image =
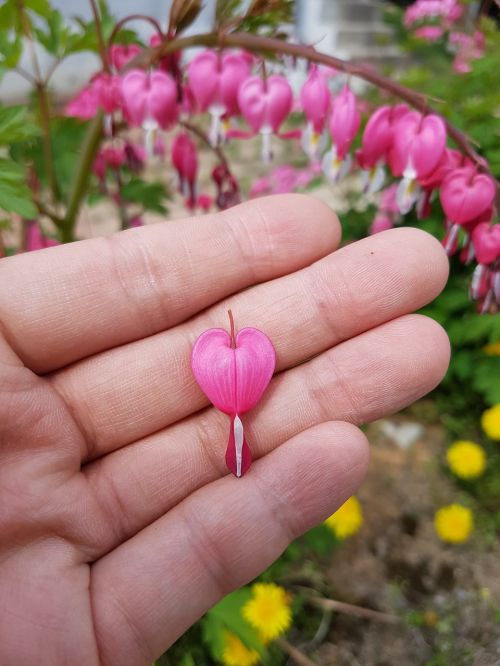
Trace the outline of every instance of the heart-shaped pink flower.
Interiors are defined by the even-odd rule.
[[[340,160],[344,159],[359,128],[360,122],[360,115],[357,109],[356,98],[348,86],[345,86],[341,92],[335,97],[332,106],[332,111],[330,121],[330,132],[332,137],[332,141],[336,148],[336,157]]]
[[[236,53],[229,53],[221,54],[210,50],[206,50],[195,57],[188,66],[188,79],[190,88],[201,111],[205,111],[211,107],[220,107],[220,114],[234,114],[238,112],[238,90],[243,81],[249,76],[251,67],[248,58],[242,54]]]
[[[479,174],[471,166],[452,170],[443,180],[440,190],[440,200],[447,218],[451,221],[458,224],[465,224],[477,217],[491,206],[495,196],[495,186],[491,178],[485,174]]]
[[[500,257],[500,224],[491,225],[487,223],[481,223],[476,227],[472,233],[472,240],[474,247],[476,258],[479,263],[485,265],[490,264]]]
[[[121,87],[125,114],[130,124],[143,127],[145,123],[152,122],[165,129],[177,120],[177,87],[173,79],[167,74],[161,71],[154,71],[150,73],[137,69],[132,69],[124,76]]]
[[[396,123],[408,112],[408,107],[402,103],[394,107],[386,106],[381,106],[372,114],[367,123],[363,132],[361,153],[362,157],[363,168],[372,168],[382,158],[384,158],[392,145],[394,128]]]
[[[209,329],[198,338],[192,350],[191,362],[193,373],[198,384],[210,401],[221,411],[231,416],[231,427],[226,459],[229,468],[235,476],[242,476],[251,464],[250,451],[246,442],[240,415],[253,408],[261,397],[269,383],[275,368],[275,352],[272,344],[265,334],[254,328],[244,328],[235,336],[222,329]]]
[[[303,111],[307,119],[317,134],[321,134],[323,131],[331,99],[330,91],[324,75],[314,63],[311,68],[307,79],[302,87],[300,95],[300,99]]]
[[[407,169],[415,173],[416,177],[423,178],[432,172],[438,165],[446,146],[446,128],[441,118],[433,114],[425,116],[415,111],[411,111],[403,115],[396,124],[394,130],[394,140],[389,162],[394,176],[402,176]]]
[[[238,101],[242,114],[254,132],[277,132],[292,109],[293,99],[292,90],[288,82],[284,77],[277,75],[272,75],[264,81],[260,76],[253,76],[246,79],[241,86],[238,93]]]

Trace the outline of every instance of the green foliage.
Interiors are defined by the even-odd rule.
[[[244,587],[230,594],[217,604],[208,612],[203,620],[203,636],[210,649],[212,656],[216,659],[221,659],[225,643],[225,633],[230,632],[236,635],[250,649],[254,649],[260,654],[264,654],[265,649],[257,633],[243,618],[240,610],[250,598],[251,594],[249,587]]]
[[[24,217],[31,218],[36,216],[37,210],[31,200],[31,192],[26,183],[26,169],[11,159],[0,158],[0,209],[9,212],[16,213]],[[27,121],[27,110],[25,106],[0,107],[0,145],[7,145],[12,141],[29,139],[36,135],[38,129]]]
[[[165,204],[168,194],[164,184],[159,182],[147,182],[144,180],[136,177],[132,177],[129,182],[124,185],[121,192],[124,200],[129,203],[134,203],[140,205],[145,210],[165,215],[167,214],[168,210]]]

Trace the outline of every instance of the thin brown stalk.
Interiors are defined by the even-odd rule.
[[[282,638],[278,638],[276,642],[281,649],[299,666],[316,666],[315,662],[311,660],[301,651],[296,647],[289,643],[286,639]]]

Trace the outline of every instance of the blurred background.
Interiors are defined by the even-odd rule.
[[[449,283],[443,294],[423,312],[445,325],[453,347],[451,367],[443,383],[429,396],[400,413],[365,427],[373,449],[368,477],[358,494],[328,521],[293,544],[259,581],[285,589],[293,613],[286,637],[265,646],[265,654],[229,653],[217,645],[226,626],[239,637],[243,620],[234,620],[236,608],[247,603],[251,592],[195,626],[157,663],[186,666],[222,663],[232,666],[311,664],[330,666],[492,666],[500,664],[500,316],[495,308],[480,314],[468,296],[472,269],[454,255]],[[448,33],[435,39],[420,37],[403,13],[410,2],[377,2],[373,0],[296,0],[289,20],[278,25],[290,40],[315,45],[319,51],[363,63],[428,96],[437,110],[472,138],[497,178],[500,174],[499,117],[500,113],[498,11],[497,2],[465,2],[456,31],[483,41],[463,67]],[[316,174],[303,178],[308,162],[299,142],[277,142],[272,165],[261,163],[257,139],[230,142],[224,148],[244,197],[274,192],[305,191],[326,201],[340,216],[345,244],[369,234],[381,207],[380,194],[364,196],[356,173],[333,185]],[[75,119],[63,118],[64,106],[101,67],[98,54],[86,50],[65,57],[50,80],[50,101],[60,139],[53,143],[63,192],[78,155]],[[141,224],[187,215],[185,201],[176,194],[176,180],[169,163],[171,134],[165,133],[163,153],[145,164],[142,183],[161,183],[160,189],[129,188],[127,203],[135,207]],[[104,196],[94,176],[89,194],[78,218],[77,236],[86,237],[113,232],[120,226],[120,212],[112,196]],[[0,91],[2,106],[33,104],[30,112],[37,116],[32,84],[4,63]],[[139,11],[165,23],[170,1],[109,0],[109,10],[116,20]],[[427,219],[419,220],[413,210],[393,223],[417,226],[443,238],[443,212],[436,201]],[[29,215],[8,215],[1,221],[7,253],[16,252]],[[362,110],[369,112],[390,98],[360,80],[351,80]],[[55,0],[50,4],[77,27],[75,16],[89,22],[93,17],[87,3],[75,0]],[[212,187],[213,152],[205,145],[198,145],[200,190]],[[308,75],[305,61],[271,64],[285,73],[297,93]],[[215,1],[208,0],[185,34],[209,31],[214,23]],[[30,139],[5,139],[3,153],[25,165]],[[132,20],[127,26],[138,44],[147,43],[152,33],[147,23]],[[49,71],[55,55],[38,44],[36,48],[41,71]],[[333,72],[329,84],[335,95],[345,83],[346,76]],[[56,233],[49,219],[42,216],[38,223],[48,239]],[[31,54],[24,48],[18,65],[32,73]],[[131,131],[131,140],[141,143],[140,131]],[[302,122],[298,116],[289,120],[292,129]],[[200,49],[193,49],[184,56],[190,59]],[[34,17],[35,24],[43,25],[43,16]]]

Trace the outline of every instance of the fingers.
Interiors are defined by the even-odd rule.
[[[222,298],[249,286],[296,270],[311,263],[334,249],[339,242],[340,228],[336,217],[326,205],[315,199],[301,195],[289,195],[256,200],[219,214],[149,226],[108,237],[89,240],[36,253],[29,253],[6,259],[0,263],[0,316],[9,341],[28,367],[39,373],[50,371],[105,349],[147,336],[175,325]]]
[[[326,518],[353,493],[361,481],[367,466],[367,443],[363,434],[352,425],[340,423],[326,423],[298,435],[256,464],[252,473],[240,479],[225,477],[196,492],[169,513],[96,563],[92,568],[91,583],[92,602],[102,664],[148,664],[161,653],[211,606],[227,593],[251,580],[278,557],[290,541]]]
[[[373,327],[423,306],[440,292],[447,278],[448,262],[440,244],[429,235],[415,229],[405,228],[382,233],[341,249],[307,268],[277,280],[257,286],[215,306],[199,317],[169,331],[85,360],[54,375],[53,382],[64,397],[86,433],[91,448],[88,458],[98,457],[114,449],[159,430],[203,407],[207,402],[194,380],[190,366],[191,347],[197,336],[206,328],[225,326],[228,306],[232,308],[238,327],[254,326],[264,331],[271,339],[277,351],[278,370],[293,366],[338,343]]]
[[[259,407],[243,417],[246,434],[254,459],[265,455],[290,438],[310,427],[332,420],[350,421],[359,424],[401,409],[434,388],[445,373],[449,359],[449,342],[442,328],[431,319],[415,315],[400,318],[343,343],[307,363],[282,373],[275,378]],[[151,523],[197,489],[228,473],[224,460],[229,430],[229,418],[214,409],[210,409],[104,457],[84,468],[89,485],[89,493],[101,508],[104,524],[99,533],[108,535],[96,555],[106,552]],[[309,464],[309,448],[302,453],[305,466]]]

